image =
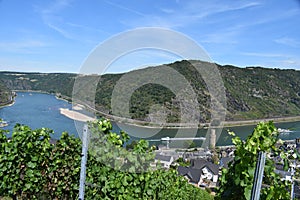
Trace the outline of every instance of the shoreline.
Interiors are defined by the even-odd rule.
[[[7,107],[13,106],[15,103],[15,97],[17,96],[16,92],[12,91],[11,102],[5,105],[1,105],[0,108],[1,109]],[[9,125],[5,120],[1,119],[0,126],[0,128],[3,128]]]
[[[178,123],[171,126],[167,124],[163,124],[159,125],[155,124],[152,124],[148,122],[134,120],[132,119],[122,118],[104,113],[92,108],[89,106],[85,105],[82,102],[74,104],[74,107],[79,106],[80,108],[90,110],[91,112],[95,112],[101,114],[115,123],[121,123],[127,125],[143,128],[154,129],[160,128],[169,129],[191,129],[193,128],[198,129],[219,128],[226,128],[243,126],[247,126],[256,125],[260,122],[263,122],[272,121],[275,123],[282,123],[295,122],[300,121],[300,116],[296,116],[282,117],[274,118],[254,119],[250,120],[232,121],[224,121],[221,126],[209,126],[209,123],[203,123],[188,125],[183,126]],[[132,123],[129,122],[131,121]]]
[[[294,116],[292,117],[268,118],[262,119],[245,120],[239,121],[225,121],[222,126],[209,126],[209,124],[200,124],[200,126],[196,125],[180,126],[168,126],[168,124],[167,123],[165,127],[163,123],[161,126],[155,126],[158,124],[153,124],[145,122],[139,121],[139,123],[145,123],[145,125],[140,124],[136,123],[130,123],[131,119],[124,119],[122,118],[118,120],[114,119],[109,118],[112,122],[117,123],[121,123],[127,125],[143,128],[153,129],[157,128],[172,129],[191,129],[193,128],[198,129],[219,128],[226,128],[243,126],[247,126],[256,125],[260,122],[263,122],[272,121],[276,124],[277,123],[282,123],[295,122],[300,121],[300,116]],[[77,103],[73,105],[73,109],[76,110],[89,109],[84,105]],[[79,114],[88,118],[92,118],[84,114],[80,113],[76,111],[70,110],[70,111],[79,113]],[[80,118],[78,119],[74,119],[79,121],[83,119]],[[95,117],[91,119],[95,120]]]
[[[295,122],[300,121],[300,116],[290,116],[288,117],[284,117],[272,118],[256,119],[250,120],[232,121],[225,121],[223,127],[231,127],[242,126],[255,125],[260,122],[274,121],[272,122],[276,123],[280,123]]]
[[[92,121],[96,120],[96,118],[93,118],[79,112],[64,108],[60,108],[60,114],[61,114],[69,118],[74,120],[83,122]]]
[[[12,91],[12,95],[11,98],[12,98],[10,102],[8,104],[2,105],[0,106],[0,110],[2,108],[11,106],[15,104],[15,98],[17,95],[15,91]]]
[[[141,121],[114,116],[97,110],[85,104],[84,105],[84,101],[79,103],[74,104],[76,105],[80,105],[80,107],[96,113],[100,114],[109,119],[113,122],[118,123],[122,123],[128,125],[144,128],[151,128],[155,129],[155,128],[174,129],[186,129],[197,128],[197,129],[201,128],[205,129],[212,128],[228,128],[232,127],[245,126],[256,125],[260,122],[263,122],[272,121],[275,123],[280,123],[295,122],[300,121],[300,115],[298,116],[275,117],[273,118],[254,119],[235,121],[225,121],[221,123],[223,125],[219,126],[210,126],[210,123],[201,123],[181,126],[183,125],[179,123],[174,123],[173,125],[169,124],[162,124],[160,125],[149,122]]]
[[[214,128],[226,128],[242,126],[246,126],[255,125],[260,122],[273,121],[274,123],[278,123],[295,122],[300,121],[300,116],[292,116],[272,118],[256,119],[245,120],[235,121],[225,121],[221,123],[221,126],[212,126],[208,123],[203,123],[186,125],[178,123],[170,124],[156,124],[149,122],[141,121],[119,117],[104,113],[84,104],[84,102],[71,102],[63,96],[58,97],[56,94],[43,91],[25,90],[12,90],[15,92],[29,92],[44,93],[54,95],[57,99],[65,101],[72,104],[73,110],[68,110],[71,112],[65,111],[61,111],[61,115],[62,114],[74,120],[80,121],[89,119],[91,120],[95,120],[95,118],[92,118],[84,114],[80,113],[74,110],[76,110],[85,109],[99,114],[109,119],[113,122],[118,123],[122,123],[128,125],[144,128],[153,128],[178,129],[205,128],[203,129]],[[12,104],[6,105],[1,107],[14,105],[13,101]]]
[[[1,105],[0,108],[1,109],[2,108],[11,106],[15,104],[15,103],[14,99],[11,103],[5,105]]]
[[[64,101],[68,103],[73,104],[72,101],[72,99],[66,96],[62,95],[59,93],[52,93],[52,95],[54,95],[56,99]]]

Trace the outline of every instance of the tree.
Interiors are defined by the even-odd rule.
[[[236,148],[235,153],[235,157],[228,170],[223,169],[220,181],[220,187],[217,194],[217,199],[228,199],[232,200],[237,199],[242,200],[244,199],[249,200],[251,196],[251,192],[253,184],[256,164],[259,151],[264,151],[270,156],[282,155],[276,145],[279,141],[278,136],[279,134],[272,121],[267,123],[261,122],[256,127],[251,135],[244,142],[238,137],[234,137],[232,140]],[[260,199],[290,199],[289,189],[291,184],[287,181],[281,181],[279,175],[275,173],[274,161],[267,157],[264,170],[263,187],[261,191]],[[236,136],[231,131],[231,135]]]
[[[89,199],[175,199],[195,199],[208,200],[213,198],[209,193],[189,184],[185,178],[178,176],[177,171],[173,169],[169,170],[160,169],[154,170],[149,169],[150,163],[154,161],[153,148],[149,146],[147,141],[143,140],[138,141],[133,144],[128,151],[125,151],[125,142],[129,140],[129,136],[124,132],[117,134],[112,132],[112,127],[109,120],[102,119],[91,123],[90,128],[92,135],[90,143],[92,145],[88,160],[87,177],[88,186],[86,188],[86,193]]]

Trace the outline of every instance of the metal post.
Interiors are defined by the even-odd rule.
[[[295,199],[294,198],[294,182],[292,180],[291,191],[291,200]],[[292,178],[293,178],[293,177],[292,176]]]
[[[259,200],[263,177],[264,168],[265,164],[266,154],[265,152],[259,152],[258,160],[256,166],[255,174],[254,177],[254,181],[251,194],[251,200]]]
[[[170,141],[168,138],[167,143],[167,149],[169,149],[169,145]]]
[[[294,160],[294,164],[291,168],[291,177],[292,181],[291,188],[291,200],[295,199],[294,198],[294,177],[295,171],[294,167],[296,166],[296,160]]]
[[[86,170],[87,154],[89,138],[89,133],[87,124],[85,124],[83,128],[82,145],[82,152],[81,167],[80,176],[79,193],[79,200],[84,200],[85,183],[86,175]]]

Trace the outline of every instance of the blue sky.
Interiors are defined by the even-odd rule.
[[[230,64],[243,67],[248,66],[259,66],[277,68],[285,68],[300,69],[300,2],[296,0],[261,0],[257,1],[213,0],[166,0],[162,1],[156,0],[89,0],[85,1],[79,0],[0,0],[0,70],[52,72],[79,72],[82,63],[97,45],[116,34],[139,27],[159,27],[166,28],[180,32],[191,38],[201,45],[214,62],[221,64]],[[131,54],[123,61],[117,61],[115,67],[107,71],[116,72],[127,71],[143,65],[158,64],[165,62],[171,62],[178,59],[171,55],[157,53],[149,59],[142,59],[143,51],[138,55]]]

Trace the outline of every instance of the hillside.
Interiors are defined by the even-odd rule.
[[[293,70],[271,69],[256,67],[241,68],[227,65],[225,66],[217,65],[223,80],[226,92],[227,113],[226,120],[238,120],[292,116],[300,115],[300,71]],[[158,84],[146,84],[140,87],[134,83],[130,83],[121,87],[137,87],[130,99],[130,118],[149,121],[151,117],[149,114],[149,110],[157,109],[159,112],[160,106],[164,106],[167,122],[178,122],[180,115],[180,101],[177,100],[171,90]],[[6,87],[12,90],[40,90],[52,93],[59,93],[65,96],[71,97],[76,74],[60,73],[30,73],[0,72],[0,80],[4,83]],[[196,95],[201,115],[199,122],[207,122],[210,118],[210,105],[211,97],[204,81],[201,76],[188,61],[178,61],[167,65],[181,74],[188,81]],[[111,113],[111,100],[112,92],[118,81],[125,74],[107,74],[102,76],[98,84],[96,96],[96,108],[106,113]],[[196,61],[197,64],[205,67],[209,67],[210,63]],[[139,69],[142,74],[151,68]],[[158,66],[154,68],[159,73],[162,66]],[[91,88],[85,88],[85,86],[80,86],[84,88],[85,92],[89,92]],[[80,78],[87,79],[92,77],[85,76]]]
[[[29,90],[42,91],[50,93],[56,93],[56,94],[60,93],[65,96],[71,97],[72,93],[72,90],[76,74],[68,73],[39,73],[31,72],[33,73],[21,72],[0,72],[0,79],[5,85],[5,86],[11,90]]]
[[[13,99],[13,93],[5,86],[4,82],[0,79],[0,106],[2,106],[12,103]]]

